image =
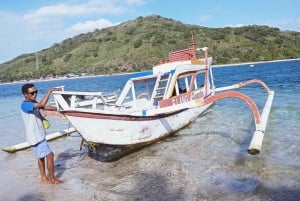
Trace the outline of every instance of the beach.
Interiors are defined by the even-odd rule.
[[[55,153],[56,176],[65,182],[59,185],[41,185],[35,158],[34,160],[30,149],[11,155],[7,155],[1,163],[1,190],[2,200],[138,200],[295,200],[299,195],[299,167],[292,168],[287,165],[278,166],[266,163],[265,153],[255,156],[250,155],[237,144],[234,139],[220,133],[210,135],[206,133],[198,133],[191,135],[189,131],[194,126],[189,126],[186,130],[182,130],[174,136],[128,155],[114,162],[101,162],[88,155],[86,147],[79,151],[80,139],[76,133],[49,143]],[[225,152],[223,146],[224,140],[230,149]],[[265,146],[263,152],[267,152],[269,147]]]
[[[278,63],[258,64],[253,67],[236,67],[217,68],[215,72],[215,82],[217,86],[226,81],[233,83],[251,78],[263,79],[275,93],[274,100],[269,119],[261,152],[257,155],[251,155],[246,152],[254,131],[254,124],[251,112],[247,105],[238,100],[223,100],[216,103],[193,122],[170,137],[129,154],[115,161],[109,162],[102,162],[93,155],[89,154],[87,146],[80,150],[81,137],[76,133],[48,142],[55,155],[55,175],[65,183],[57,185],[48,185],[41,184],[36,160],[30,148],[14,153],[0,152],[0,200],[6,201],[37,200],[41,201],[56,200],[149,200],[240,200],[286,200],[290,201],[300,199],[300,127],[299,123],[300,115],[300,107],[298,103],[300,91],[300,61],[295,61]],[[0,124],[0,144],[1,148],[25,141],[24,127],[18,108],[22,98],[20,90],[21,83],[0,86],[1,109]],[[113,78],[107,77],[98,77],[67,80],[60,80],[36,83],[39,90],[39,99],[49,87],[65,85],[66,90],[96,91],[100,88],[109,91],[115,91],[123,85],[122,80],[126,80],[128,75],[120,76]],[[266,94],[262,88],[253,86],[242,90],[256,101],[260,109],[264,106]],[[49,119],[51,126],[47,132],[51,133],[70,126],[66,120]]]

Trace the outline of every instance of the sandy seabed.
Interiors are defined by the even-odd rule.
[[[189,129],[187,128],[164,140],[127,155],[114,162],[102,162],[90,157],[85,146],[80,152],[79,147],[81,138],[76,134],[50,142],[51,147],[55,154],[56,176],[65,182],[59,185],[41,185],[36,161],[30,149],[11,154],[7,154],[1,162],[0,183],[0,200],[7,201],[42,201],[55,200],[59,201],[90,200],[154,200],[185,200],[189,201],[196,200],[293,200],[300,198],[299,175],[299,168],[295,167],[288,170],[265,163],[264,153],[256,156],[249,155],[244,148],[229,137],[221,134],[207,134],[203,133],[189,134]]]

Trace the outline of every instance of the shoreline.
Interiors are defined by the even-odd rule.
[[[298,59],[291,59],[275,60],[265,61],[249,62],[242,63],[228,64],[212,65],[212,68],[217,67],[224,67],[235,66],[250,65],[259,64],[270,63],[281,62],[296,61],[300,61],[300,58],[296,58]]]
[[[92,75],[80,76],[66,77],[64,76],[56,78],[46,79],[40,79],[26,80],[22,80],[10,82],[5,82],[1,83],[0,81],[0,86],[3,85],[16,84],[20,83],[35,82],[42,82],[51,81],[62,80],[77,79],[88,78],[99,77],[103,77],[119,75],[125,75],[137,73],[141,72],[143,71],[136,71],[138,72],[122,73],[106,74]],[[226,67],[230,67],[246,65],[251,65],[268,63],[283,62],[296,61],[300,61],[300,58],[295,58],[297,59],[289,59],[275,60],[265,61],[251,62],[239,63],[229,64],[211,65],[212,68]]]
[[[42,79],[24,80],[10,82],[6,82],[0,83],[0,86],[3,85],[17,84],[28,83],[35,82],[33,83],[40,82],[55,81],[60,80],[64,80],[79,79],[88,78],[101,77],[105,77],[119,75],[133,74],[137,72],[132,72],[134,73],[125,73],[107,74],[91,75],[83,76],[65,77],[54,78],[48,79]]]

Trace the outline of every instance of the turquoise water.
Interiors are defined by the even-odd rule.
[[[292,200],[297,197],[299,198],[300,186],[300,72],[300,61],[291,61],[256,64],[255,67],[241,66],[214,68],[214,80],[217,87],[229,85],[242,81],[255,78],[263,80],[275,93],[273,104],[268,123],[261,153],[257,156],[248,155],[247,150],[254,128],[254,124],[251,112],[247,105],[239,100],[233,99],[225,99],[217,102],[202,116],[198,118],[186,128],[176,133],[175,137],[169,140],[173,141],[195,139],[203,141],[196,156],[198,161],[203,159],[202,167],[187,162],[186,168],[191,172],[202,170],[205,166],[210,167],[209,158],[224,168],[241,169],[245,170],[226,174],[220,168],[213,171],[208,171],[201,179],[209,185],[215,185],[225,190],[221,193],[251,192],[255,194],[254,190],[260,189],[258,193],[269,192],[268,199],[281,200],[276,198],[286,198],[283,200]],[[26,141],[25,140],[24,127],[19,111],[19,106],[23,98],[20,90],[22,83],[0,84],[0,98],[1,102],[0,109],[0,148]],[[109,92],[121,89],[130,75],[116,75],[51,81],[35,82],[39,92],[38,98],[41,98],[49,87],[65,85],[65,90],[88,91],[98,91]],[[239,90],[254,99],[260,109],[263,108],[267,95],[264,89],[259,85],[251,85]],[[49,133],[69,126],[69,122],[62,120],[50,119],[51,125]],[[0,152],[0,161],[4,167],[6,159],[11,155],[4,152]],[[185,161],[189,160],[185,152],[176,156]],[[278,194],[270,195],[277,190]],[[172,146],[177,146],[175,142]]]

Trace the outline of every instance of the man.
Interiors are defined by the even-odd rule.
[[[54,172],[54,155],[49,146],[45,138],[46,134],[45,128],[43,127],[42,120],[45,117],[46,113],[41,114],[40,109],[47,110],[56,110],[56,107],[52,106],[46,105],[52,92],[55,91],[60,90],[60,88],[50,88],[40,102],[37,102],[36,99],[38,91],[33,83],[28,83],[23,85],[21,89],[25,99],[21,105],[21,112],[25,126],[26,134],[26,138],[28,142],[31,146],[33,151],[38,159],[38,167],[40,172],[41,178],[41,183],[46,184],[58,184],[62,182],[55,177]],[[48,176],[47,178],[45,167],[47,164]]]

